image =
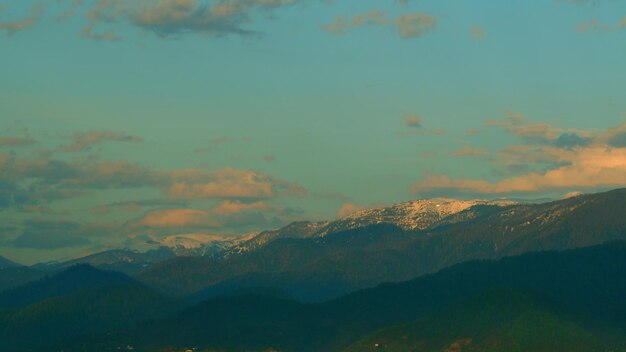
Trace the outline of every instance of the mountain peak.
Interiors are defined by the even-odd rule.
[[[386,222],[391,223],[400,227],[405,230],[413,230],[417,229],[424,230],[434,225],[445,218],[462,212],[478,205],[489,206],[497,206],[502,207],[516,204],[516,202],[500,200],[496,201],[478,200],[460,200],[449,198],[431,198],[429,199],[420,199],[396,204],[389,207],[375,208],[362,210],[349,215],[339,220],[340,221],[356,222],[365,221],[372,224]]]
[[[20,264],[14,262],[2,256],[0,256],[0,269],[2,269],[20,266]]]

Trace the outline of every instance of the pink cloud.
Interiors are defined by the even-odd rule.
[[[179,209],[159,209],[153,210],[147,213],[141,218],[133,222],[132,226],[142,227],[143,226],[157,228],[190,227],[204,226],[211,227],[217,227],[221,226],[221,223],[212,218],[210,213],[208,211],[188,208],[183,208]]]
[[[417,194],[434,192],[446,190],[453,190],[460,193],[473,194],[487,194],[502,195],[516,193],[528,193],[557,190],[580,189],[599,187],[618,187],[626,185],[626,148],[615,148],[597,145],[573,150],[552,150],[560,166],[556,166],[544,172],[532,172],[494,182],[474,179],[453,179],[444,175],[436,175],[415,183],[412,187],[412,191]]]
[[[352,203],[345,203],[340,206],[336,213],[336,216],[338,219],[343,218],[356,212],[366,209],[366,207],[365,206]]]

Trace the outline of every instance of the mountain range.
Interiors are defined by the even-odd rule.
[[[277,291],[253,290],[232,293],[200,302],[181,305],[179,301],[163,298],[157,299],[157,317],[138,314],[132,324],[110,322],[77,337],[62,334],[49,346],[38,345],[38,350],[104,351],[130,345],[136,351],[159,351],[167,347],[250,351],[276,350],[285,351],[443,351],[450,348],[471,351],[626,351],[626,242],[610,242],[602,245],[560,252],[553,251],[527,254],[498,260],[473,261],[456,265],[439,272],[401,283],[388,283],[360,291],[323,303],[301,303]],[[40,311],[32,304],[9,311],[5,318],[21,314],[22,320],[9,320],[10,331],[32,331],[30,322],[40,322]],[[82,303],[95,292],[78,289],[67,294],[47,299],[42,302],[68,302],[65,296]],[[73,316],[63,311],[76,309],[72,303],[65,306],[55,305],[58,317]],[[143,295],[163,297],[144,287]],[[32,339],[22,340],[22,346],[32,346]],[[153,312],[155,308],[143,306],[145,311]],[[130,298],[128,302],[134,305],[140,303]],[[169,303],[170,313],[162,312]]]
[[[0,269],[0,341],[5,342],[0,351],[116,350],[130,346],[142,352],[195,347],[233,351],[274,349],[284,351],[594,351],[626,351],[626,195],[626,188],[543,203],[499,201],[460,201],[440,198],[408,202],[388,207],[361,211],[334,221],[296,222],[278,229],[237,237],[183,235],[166,239],[145,253],[130,249],[111,250],[72,260],[29,267],[11,264]]]
[[[0,269],[10,268],[19,266],[20,265],[8,259],[1,256],[0,257]]]
[[[401,228],[399,222],[391,223],[383,222],[372,224],[370,214],[390,213],[394,208],[366,212],[361,226],[357,215],[313,231],[309,223],[296,223],[274,232],[274,238],[255,248],[222,257],[178,257],[152,265],[137,276],[140,281],[174,295],[194,294],[206,297],[245,287],[264,286],[278,287],[299,300],[308,301],[324,301],[355,290],[374,286],[382,282],[407,280],[465,261],[477,259],[495,259],[533,251],[570,249],[598,244],[611,240],[626,239],[626,220],[621,214],[626,213],[626,189],[580,196],[543,204],[477,204],[445,215],[413,229]],[[309,230],[304,235],[294,236],[302,226]],[[352,225],[348,231],[339,226],[347,222]],[[330,226],[343,229],[337,232],[327,231]],[[265,232],[257,236],[267,237]],[[404,219],[400,216],[393,219]]]
[[[442,198],[411,201],[388,207],[360,211],[335,221],[312,222],[300,221],[275,230],[261,232],[236,239],[212,236],[191,238],[194,242],[190,245],[187,237],[180,239],[170,238],[167,242],[174,247],[163,246],[143,253],[130,250],[112,250],[66,262],[34,266],[39,270],[57,270],[79,263],[87,263],[103,269],[119,270],[160,291],[177,296],[192,296],[196,299],[207,298],[248,287],[274,286],[303,301],[323,301],[360,289],[374,286],[382,282],[406,280],[442,269],[454,264],[475,259],[495,259],[532,251],[570,249],[598,244],[611,240],[626,239],[626,220],[621,214],[626,213],[626,188],[608,192],[582,195],[540,204],[505,201],[462,201]],[[182,248],[181,242],[187,250],[177,255],[176,247]]]

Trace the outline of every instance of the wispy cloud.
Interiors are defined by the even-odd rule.
[[[4,136],[0,136],[0,147],[15,147],[26,146],[31,145],[37,143],[37,141],[31,138],[27,137],[16,137]]]
[[[373,10],[368,12],[350,17],[340,16],[333,21],[323,26],[323,29],[329,33],[336,35],[344,35],[352,30],[368,26],[373,27],[386,27],[395,29],[400,37],[405,38],[414,38],[423,36],[431,32],[436,28],[437,20],[436,16],[421,12],[402,14],[394,18],[390,18],[385,11]]]
[[[144,141],[139,137],[131,135],[121,131],[91,131],[87,132],[79,132],[73,135],[73,143],[65,145],[60,145],[59,149],[66,152],[79,152],[90,149],[95,146],[107,142],[127,142],[136,143]]]
[[[281,192],[296,191],[294,187],[298,188],[297,192],[301,193],[300,188],[292,184],[275,178],[267,174],[252,170],[240,170],[232,168],[225,168],[213,172],[209,172],[193,169],[172,171],[169,176],[172,182],[164,190],[166,194],[175,199],[267,199],[277,197]]]
[[[411,128],[418,128],[422,127],[422,125],[423,121],[421,116],[417,114],[406,114],[408,115],[404,115],[403,120],[405,126]]]
[[[365,206],[352,203],[343,203],[339,208],[336,213],[336,217],[339,219],[343,218],[359,211],[366,209],[367,207]]]
[[[483,179],[455,179],[443,174],[429,176],[415,183],[411,188],[414,193],[422,195],[446,194],[491,195],[507,196],[515,194],[549,192],[576,189],[583,190],[626,186],[626,147],[625,138],[626,124],[612,128],[600,134],[590,132],[584,137],[570,133],[546,124],[530,123],[518,116],[513,116],[497,124],[489,121],[488,125],[496,125],[524,140],[527,144],[506,146],[500,153],[500,159],[497,163],[512,166],[531,166],[545,165],[541,170],[528,171],[517,176],[506,177],[498,181],[491,182]]]
[[[21,248],[44,249],[44,250],[84,246],[90,243],[89,238],[93,233],[87,233],[94,229],[88,229],[84,226],[78,223],[67,221],[45,220],[28,220],[23,223],[23,228],[20,235],[13,240],[12,244],[16,247]]]
[[[121,23],[126,23],[130,25],[155,34],[160,37],[174,37],[189,33],[197,33],[216,36],[231,34],[242,35],[249,35],[257,32],[243,27],[250,21],[250,13],[255,10],[262,11],[269,11],[282,7],[297,4],[300,0],[223,0],[210,2],[198,0],[157,0],[153,1],[139,0],[97,0],[85,12],[85,17],[89,20],[89,24],[80,33],[87,38],[99,40],[116,40],[121,37],[112,27]],[[108,29],[100,30],[103,26]]]
[[[458,149],[451,154],[451,156],[455,157],[462,156],[482,156],[486,154],[487,152],[484,148],[480,148],[468,146],[465,146],[465,147]]]
[[[44,7],[43,3],[37,3],[32,6],[30,10],[30,14],[20,19],[14,20],[0,20],[0,31],[4,31],[8,35],[13,35],[19,32],[30,28],[36,24],[42,16],[43,14]],[[0,8],[0,16],[5,12],[2,8]]]
[[[479,26],[475,26],[471,28],[470,33],[473,39],[474,39],[478,40],[483,38],[486,36],[486,32],[483,27]]]

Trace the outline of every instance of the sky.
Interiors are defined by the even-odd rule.
[[[626,186],[626,2],[613,0],[161,0],[0,0],[0,255],[25,264],[66,259],[113,248],[143,249],[175,235],[235,236],[278,227],[293,221],[333,219],[361,209],[428,197],[499,199],[556,199],[577,192],[593,192]]]

